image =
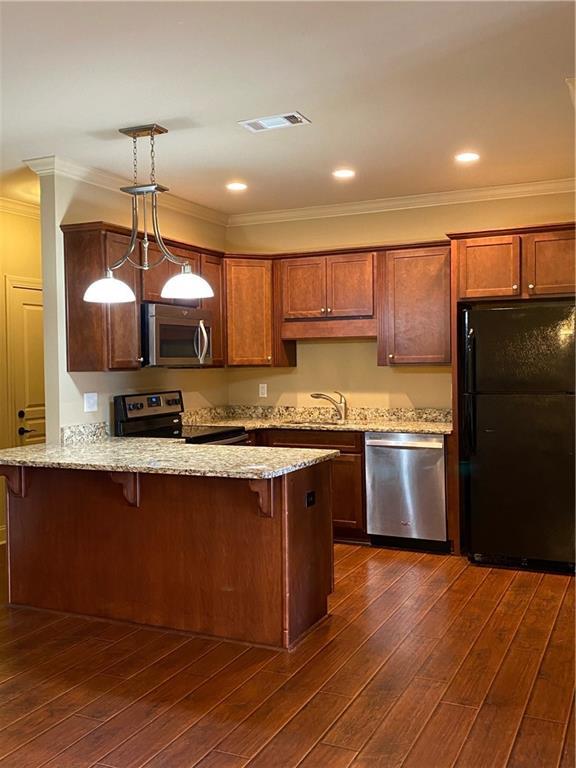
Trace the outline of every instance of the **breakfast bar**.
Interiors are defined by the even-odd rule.
[[[190,446],[174,439],[109,439],[79,446],[39,445],[0,451],[0,474],[6,478],[8,493],[9,603],[132,622],[288,649],[327,614],[327,599],[332,587],[331,462],[338,452],[330,450],[220,446]]]

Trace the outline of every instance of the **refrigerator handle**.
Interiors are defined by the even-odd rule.
[[[469,393],[473,391],[475,384],[475,361],[476,343],[474,329],[466,323],[465,330],[465,344],[464,367],[464,392]]]
[[[463,397],[462,405],[463,409],[462,418],[462,435],[461,454],[462,458],[467,459],[475,453],[476,447],[475,403],[475,397],[469,395]]]

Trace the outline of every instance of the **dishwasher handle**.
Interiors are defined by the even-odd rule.
[[[410,441],[400,442],[382,439],[366,439],[366,446],[388,447],[393,448],[410,448],[443,449],[444,446],[442,441]]]

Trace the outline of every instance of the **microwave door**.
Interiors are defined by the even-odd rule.
[[[177,367],[186,366],[193,366],[198,364],[197,341],[198,326],[187,320],[176,318],[166,319],[162,318],[157,320],[156,341],[156,365]]]

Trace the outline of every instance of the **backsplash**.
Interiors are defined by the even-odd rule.
[[[183,423],[187,425],[208,423],[220,419],[248,419],[282,421],[293,423],[324,423],[337,420],[335,409],[330,407],[266,406],[236,405],[228,405],[187,410],[183,414]],[[443,408],[369,408],[349,407],[347,420],[351,422],[398,421],[451,422],[452,415],[451,409]]]
[[[109,425],[105,422],[69,425],[61,428],[61,437],[60,441],[62,445],[78,445],[100,441],[109,435]]]

